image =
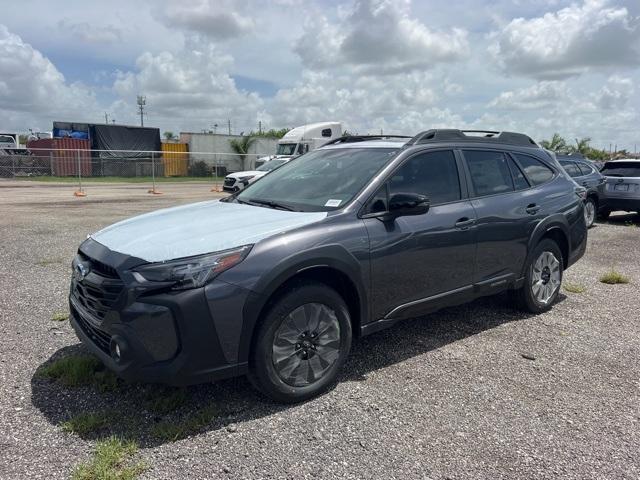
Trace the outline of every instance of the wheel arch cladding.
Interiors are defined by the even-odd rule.
[[[536,227],[530,238],[528,252],[530,255],[538,244],[544,239],[551,239],[557,243],[561,251],[563,258],[563,269],[568,268],[570,249],[569,235],[570,229],[567,220],[561,215],[555,215],[539,223]],[[524,275],[524,270],[530,261],[530,257],[528,256],[522,271]]]
[[[244,363],[248,360],[255,333],[259,324],[260,319],[271,305],[291,286],[304,281],[313,281],[324,284],[333,289],[341,296],[347,305],[351,319],[353,335],[358,337],[361,325],[366,322],[368,311],[368,300],[358,273],[353,265],[334,258],[320,258],[316,257],[314,261],[298,263],[283,270],[264,286],[261,294],[254,293],[249,296],[245,305],[243,317],[243,329],[239,354],[239,360]]]

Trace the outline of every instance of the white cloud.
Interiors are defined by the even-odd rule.
[[[122,41],[122,30],[112,25],[100,26],[96,25],[92,25],[87,22],[74,22],[69,19],[64,19],[57,23],[59,27],[62,31],[69,32],[74,37],[85,43],[98,44],[113,44]]]
[[[146,52],[137,59],[135,72],[120,72],[114,84],[114,90],[123,101],[133,102],[138,93],[146,94],[149,116],[157,122],[173,121],[184,129],[196,129],[209,127],[211,123],[232,118],[239,119],[246,123],[250,117],[252,125],[257,112],[263,104],[258,94],[238,90],[233,79],[229,76],[228,72],[232,65],[232,58],[222,53],[212,45],[201,45],[189,44],[185,50],[177,55],[167,52],[163,52],[156,55]]]
[[[37,50],[23,41],[21,37],[10,32],[4,25],[0,25],[0,109],[3,113],[3,122],[9,126],[23,123],[25,127],[34,126],[43,129],[50,129],[52,120],[60,120],[68,118],[85,118],[87,114],[97,111],[97,103],[93,94],[88,88],[79,83],[67,84],[64,77],[52,63]]]
[[[617,75],[613,75],[608,80],[606,85],[604,85],[600,91],[593,95],[595,103],[602,109],[607,110],[624,108],[630,100],[635,90],[633,82],[631,78],[625,78]]]
[[[219,0],[169,0],[160,16],[164,23],[173,27],[181,27],[217,40],[226,40],[242,36],[252,31],[255,27],[255,23],[249,9],[246,1]]]
[[[511,110],[534,109],[541,109],[553,106],[566,99],[567,95],[567,88],[565,82],[557,81],[542,81],[529,87],[516,90],[503,92],[489,103],[488,107],[493,108]]]
[[[640,19],[632,15],[626,7],[611,6],[609,0],[584,0],[582,4],[575,4],[543,16],[530,19],[520,18],[513,19],[500,31],[492,33],[490,49],[502,70],[508,73],[521,74],[542,79],[562,78],[587,72],[601,67],[637,67],[640,63]]]
[[[410,0],[358,0],[351,9],[345,8],[339,9],[337,20],[330,20],[325,16],[318,14],[311,16],[305,25],[305,32],[294,47],[305,65],[311,68],[329,68],[344,65],[360,67],[373,74],[432,68],[435,64],[460,60],[470,52],[466,31],[456,28],[446,32],[430,30],[426,25],[410,15]]]

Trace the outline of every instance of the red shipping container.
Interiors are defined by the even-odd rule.
[[[32,140],[27,143],[27,148],[31,151],[33,155],[40,157],[49,157],[51,160],[51,175],[56,176],[78,176],[78,166],[80,166],[80,172],[83,177],[92,175],[91,144],[90,140],[65,137],[66,138],[56,138]]]

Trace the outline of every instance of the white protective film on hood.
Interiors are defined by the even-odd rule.
[[[322,220],[327,216],[327,212],[293,212],[233,203],[220,202],[216,200],[198,203],[160,210],[128,219],[114,224],[99,231],[90,237],[113,251],[139,258],[149,262],[158,262],[220,251],[257,242],[270,236]]]

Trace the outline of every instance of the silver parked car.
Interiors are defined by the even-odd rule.
[[[599,212],[602,217],[607,218],[612,211],[622,210],[623,211],[640,213],[640,160],[634,159],[625,159],[606,162],[600,173],[606,177],[606,186],[605,190],[606,200],[606,208]]]

